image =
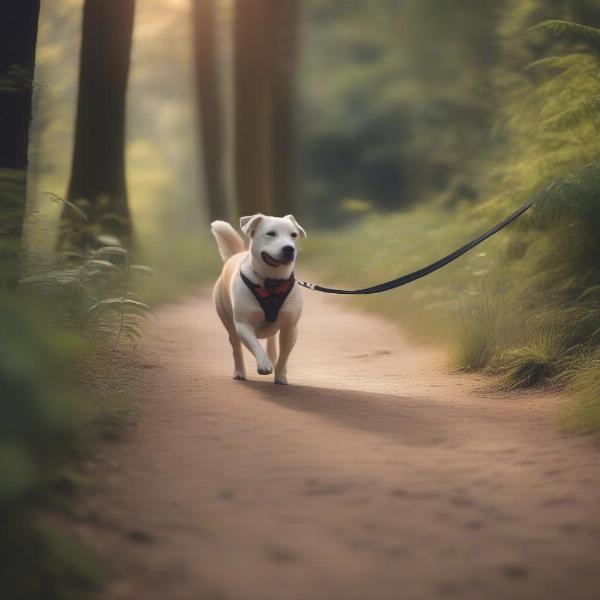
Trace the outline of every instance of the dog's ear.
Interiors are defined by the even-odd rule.
[[[240,218],[240,227],[243,233],[247,235],[248,237],[252,237],[253,232],[262,220],[265,215],[258,213],[250,216],[244,216]]]
[[[285,218],[291,221],[297,229],[299,234],[304,238],[308,237],[307,236],[306,232],[299,224],[295,218],[292,214],[289,214],[284,217]]]

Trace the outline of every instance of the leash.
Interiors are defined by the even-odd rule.
[[[452,262],[487,239],[513,222],[530,208],[535,200],[531,198],[506,218],[491,229],[456,250],[450,254],[425,267],[413,272],[383,283],[362,289],[348,290],[324,287],[314,283],[301,280],[296,280],[299,285],[314,291],[333,294],[373,294],[391,290],[409,283],[427,275],[443,267]]]

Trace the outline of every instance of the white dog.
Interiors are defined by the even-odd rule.
[[[241,344],[245,345],[256,358],[258,374],[267,375],[275,371],[274,382],[280,384],[287,384],[287,361],[297,339],[297,326],[302,310],[302,294],[294,279],[296,252],[295,242],[298,236],[306,237],[306,233],[291,214],[281,218],[259,214],[243,217],[239,220],[241,229],[251,242],[247,251],[242,239],[229,223],[215,220],[210,226],[224,263],[222,272],[214,287],[214,299],[216,310],[229,334],[229,340],[232,346],[235,369],[233,379],[244,380],[246,376]],[[266,351],[257,339],[267,338]],[[277,351],[276,335],[279,331],[279,357]]]

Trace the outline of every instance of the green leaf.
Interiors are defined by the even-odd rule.
[[[85,262],[86,266],[95,267],[102,268],[100,269],[118,270],[118,267],[109,261],[98,259],[92,259]]]
[[[541,123],[542,129],[549,131],[563,131],[579,124],[584,121],[593,121],[600,120],[600,95],[588,101],[582,102],[578,105],[561,112],[547,119]]]
[[[595,28],[580,24],[561,20],[548,20],[537,24],[529,29],[531,31],[541,31],[550,33],[556,37],[571,41],[578,43],[587,43],[600,51],[600,30]]]

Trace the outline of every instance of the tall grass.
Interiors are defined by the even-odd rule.
[[[126,378],[131,372],[130,359],[138,344],[149,309],[142,296],[142,288],[153,275],[148,267],[133,263],[128,252],[121,246],[101,245],[93,250],[63,253],[30,253],[10,270],[21,275],[15,288],[0,292],[0,529],[0,576],[2,595],[15,600],[62,600],[80,597],[100,584],[102,576],[98,563],[70,537],[56,528],[44,524],[39,512],[69,509],[68,494],[79,487],[78,463],[96,438],[112,439],[121,434],[135,413],[135,406],[128,394]]]
[[[592,373],[597,366],[581,368],[586,356],[600,345],[600,289],[595,261],[600,254],[593,251],[598,241],[591,237],[588,224],[573,217],[567,223],[542,203],[532,213],[444,269],[402,288],[374,296],[335,299],[342,304],[351,302],[367,310],[374,310],[445,343],[449,349],[451,361],[458,369],[484,372],[498,376],[499,384],[510,389],[543,385],[562,385],[578,372],[575,386],[590,398]],[[352,227],[339,231],[314,232],[307,240],[304,259],[308,269],[320,283],[358,287],[383,281],[425,265],[446,254],[492,224],[499,216],[497,210],[486,212],[466,204],[454,210],[431,204],[406,213],[368,216]],[[592,406],[594,401],[588,400],[586,406]],[[585,210],[592,211],[590,202]]]
[[[565,410],[562,416],[563,425],[567,431],[590,433],[600,436],[600,353],[596,352],[582,360],[572,374],[570,385],[573,397],[573,402]]]
[[[514,325],[510,317],[510,313],[504,302],[500,292],[488,289],[483,285],[475,283],[472,290],[466,293],[458,303],[455,325],[452,335],[451,358],[454,365],[466,371],[474,371],[490,369],[494,362],[498,347],[503,343],[501,338],[506,338],[507,332],[512,330]]]
[[[367,216],[352,228],[309,237],[308,256],[320,277],[357,287],[386,280],[430,263],[493,225],[532,195],[535,201],[533,209],[510,227],[443,270],[391,293],[355,301],[410,324],[419,323],[419,328],[447,341],[456,367],[496,374],[502,386],[513,388],[570,383],[578,398],[579,411],[571,414],[570,427],[587,430],[599,427],[594,412],[598,394],[592,380],[598,371],[595,357],[600,347],[600,181],[600,77],[600,30],[564,21],[546,21],[525,32],[533,24],[530,19],[548,12],[539,2],[511,3],[503,24],[495,33],[504,51],[497,67],[498,102],[495,112],[497,141],[457,168],[459,177],[476,168],[479,176],[471,178],[475,194],[454,195],[451,204],[443,193],[408,213]],[[557,16],[569,11],[567,5],[553,8]],[[443,127],[461,135],[450,122]]]
[[[49,599],[56,600],[73,597],[85,588],[93,588],[98,584],[100,575],[94,560],[72,540],[57,530],[46,527],[39,520],[38,511],[55,506],[54,489],[65,477],[68,467],[81,452],[81,435],[83,428],[77,396],[65,388],[61,375],[75,366],[83,350],[83,343],[79,336],[49,325],[35,302],[24,293],[0,296],[0,386],[0,577],[3,597],[19,600]]]

